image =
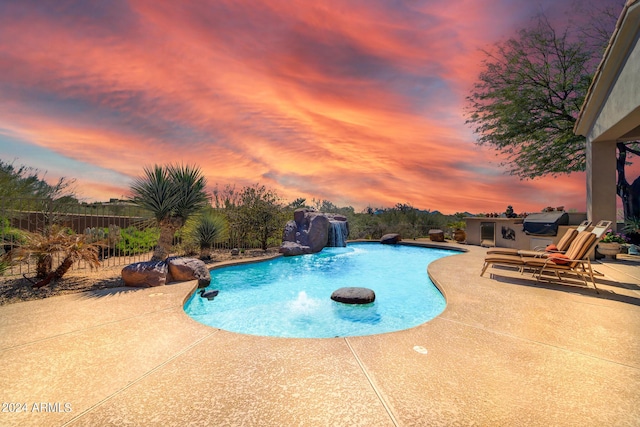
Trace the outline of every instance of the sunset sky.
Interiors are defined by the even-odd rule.
[[[554,23],[577,19],[576,0],[355,0],[175,1],[141,0],[77,1],[0,1],[0,160],[39,169],[50,181],[62,176],[76,179],[79,199],[90,201],[127,197],[130,182],[152,164],[187,163],[201,167],[210,186],[265,184],[289,202],[299,197],[330,200],[338,206],[389,207],[401,202],[444,213],[502,211],[511,204],[517,212],[536,212],[549,205],[586,211],[585,173],[523,182],[507,174],[492,149],[478,146],[464,115],[466,100],[479,73],[484,50],[531,24],[541,11]],[[622,9],[623,0],[606,0],[613,4]]]

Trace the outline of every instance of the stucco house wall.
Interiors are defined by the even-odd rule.
[[[610,220],[615,223],[616,217],[616,141],[640,140],[640,0],[628,0],[623,9],[614,32],[587,95],[574,129],[575,133],[586,137],[587,145],[587,208],[588,218],[594,223],[602,219]]]

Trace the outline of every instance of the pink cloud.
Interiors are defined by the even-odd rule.
[[[464,123],[465,98],[478,74],[482,55],[480,51],[528,23],[539,7],[524,1],[457,2],[443,1],[407,2],[365,1],[327,5],[304,1],[259,1],[161,2],[139,0],[118,2],[106,11],[63,4],[39,8],[28,2],[7,6],[0,27],[0,149],[3,137],[16,137],[34,147],[50,150],[72,161],[110,170],[123,179],[115,185],[99,184],[79,170],[80,190],[95,199],[107,199],[128,192],[125,183],[141,173],[144,165],[178,162],[199,164],[212,185],[265,183],[290,200],[297,197],[322,198],[359,208],[407,202],[421,208],[448,212],[503,210],[510,203],[518,210],[536,211],[549,204],[584,209],[584,177],[580,175],[524,182],[504,174],[491,150],[477,147],[469,128]],[[543,1],[542,9],[554,2]]]

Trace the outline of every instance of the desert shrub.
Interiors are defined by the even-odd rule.
[[[16,246],[21,244],[25,242],[25,232],[10,226],[10,220],[5,217],[0,219],[0,244],[7,249],[8,246]]]
[[[10,219],[4,217],[0,219],[0,276],[4,275],[5,271],[13,264],[14,258],[11,252],[13,249],[18,248],[26,242],[25,232],[10,226]]]
[[[173,241],[177,243],[173,250],[177,253],[182,253],[189,256],[199,254],[203,258],[209,257],[211,251],[215,244],[223,241],[228,238],[228,224],[226,219],[222,214],[218,213],[211,208],[205,208],[203,211],[193,216],[186,222],[184,227],[176,233],[176,237]]]
[[[160,234],[159,228],[155,227],[150,227],[142,229],[139,229],[135,227],[128,227],[120,230],[120,239],[115,245],[118,255],[135,255],[152,251],[157,244]]]

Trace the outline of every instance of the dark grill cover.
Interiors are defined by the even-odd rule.
[[[558,227],[560,225],[568,225],[569,219],[568,213],[564,212],[546,212],[544,213],[530,214],[523,220],[523,228],[525,233],[535,235],[553,236],[557,235]]]

